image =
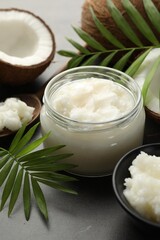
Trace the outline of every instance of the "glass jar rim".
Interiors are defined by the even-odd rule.
[[[116,69],[110,68],[111,67],[95,66],[80,66],[82,67],[78,67],[66,70],[58,74],[50,80],[45,89],[43,99],[44,104],[47,108],[48,111],[47,111],[49,115],[53,116],[59,120],[62,120],[67,122],[72,123],[75,125],[77,124],[83,126],[88,125],[92,126],[105,125],[114,125],[118,123],[118,124],[125,121],[132,116],[137,112],[137,109],[140,104],[142,100],[142,98],[141,91],[139,86],[134,80],[134,79],[125,73]],[[122,116],[121,117],[106,121],[96,122],[90,122],[74,120],[59,113],[51,107],[49,102],[48,93],[50,91],[51,87],[55,87],[59,84],[62,83],[66,83],[70,81],[62,80],[62,79],[65,75],[70,74],[86,73],[92,70],[96,71],[91,73],[98,74],[99,74],[97,70],[101,70],[105,70],[107,75],[107,71],[112,72],[118,75],[122,76],[133,83],[136,88],[137,92],[137,98],[133,107],[130,111]],[[61,86],[64,84],[60,85]]]

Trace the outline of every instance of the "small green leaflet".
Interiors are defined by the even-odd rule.
[[[130,17],[137,27],[146,38],[147,39],[152,43],[155,45],[159,44],[159,42],[155,36],[153,32],[149,26],[141,15],[131,2],[127,0],[122,0],[122,3],[125,9]]]
[[[107,5],[112,17],[125,36],[130,40],[137,46],[142,46],[142,44],[135,32],[134,32],[126,20],[123,16],[121,12],[116,7],[112,1],[113,0],[107,0]],[[128,0],[126,1],[130,2]]]
[[[160,65],[160,56],[159,56],[154,63],[146,78],[142,88],[142,93],[144,101],[145,102],[147,95],[148,90],[152,80],[153,80],[153,78],[157,70],[157,69]]]
[[[143,0],[143,5],[144,3],[145,10],[148,16],[148,17],[153,25],[157,30],[159,33],[160,31],[160,14],[158,10],[155,6],[153,2],[150,0]]]

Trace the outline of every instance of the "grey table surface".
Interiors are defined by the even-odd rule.
[[[111,176],[96,179],[80,178],[78,182],[74,183],[73,188],[78,191],[78,196],[74,196],[57,191],[46,187],[43,188],[48,206],[49,214],[49,221],[47,225],[40,216],[36,207],[33,202],[31,217],[28,222],[25,220],[23,210],[22,198],[20,197],[17,203],[14,211],[9,219],[7,215],[7,206],[0,214],[0,240],[84,240],[135,240],[146,239],[147,236],[144,231],[139,230],[131,221],[127,215],[119,205],[116,200],[112,188],[112,181]],[[67,42],[66,37],[73,38],[74,40],[78,40],[78,38],[71,26],[80,26],[81,8],[84,1],[82,0],[9,0],[0,0],[0,8],[5,8],[14,7],[29,10],[43,18],[51,28],[55,35],[56,43],[56,51],[63,49],[72,49],[72,46]],[[56,54],[54,61],[46,71],[40,76],[40,80],[45,81],[49,79],[52,75],[66,63],[66,59]]]

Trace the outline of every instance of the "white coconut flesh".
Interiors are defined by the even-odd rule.
[[[31,14],[27,12],[13,10],[7,11],[0,11],[0,59],[8,63],[15,65],[28,66],[41,63],[47,59],[50,55],[53,49],[53,41],[52,36],[50,32],[46,26],[40,19]]]
[[[160,65],[155,73],[148,90],[145,102],[145,106],[152,111],[156,113],[160,114]],[[145,59],[136,73],[133,77],[138,84],[141,89],[143,88],[143,85],[154,63],[160,55],[160,49],[158,48],[152,49]]]

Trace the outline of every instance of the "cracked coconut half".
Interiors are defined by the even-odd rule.
[[[25,10],[15,9],[0,9],[0,70],[0,83],[11,85],[22,85],[30,82],[37,78],[49,65],[53,59],[55,52],[55,41],[53,33],[49,27],[41,18],[30,12]]]

